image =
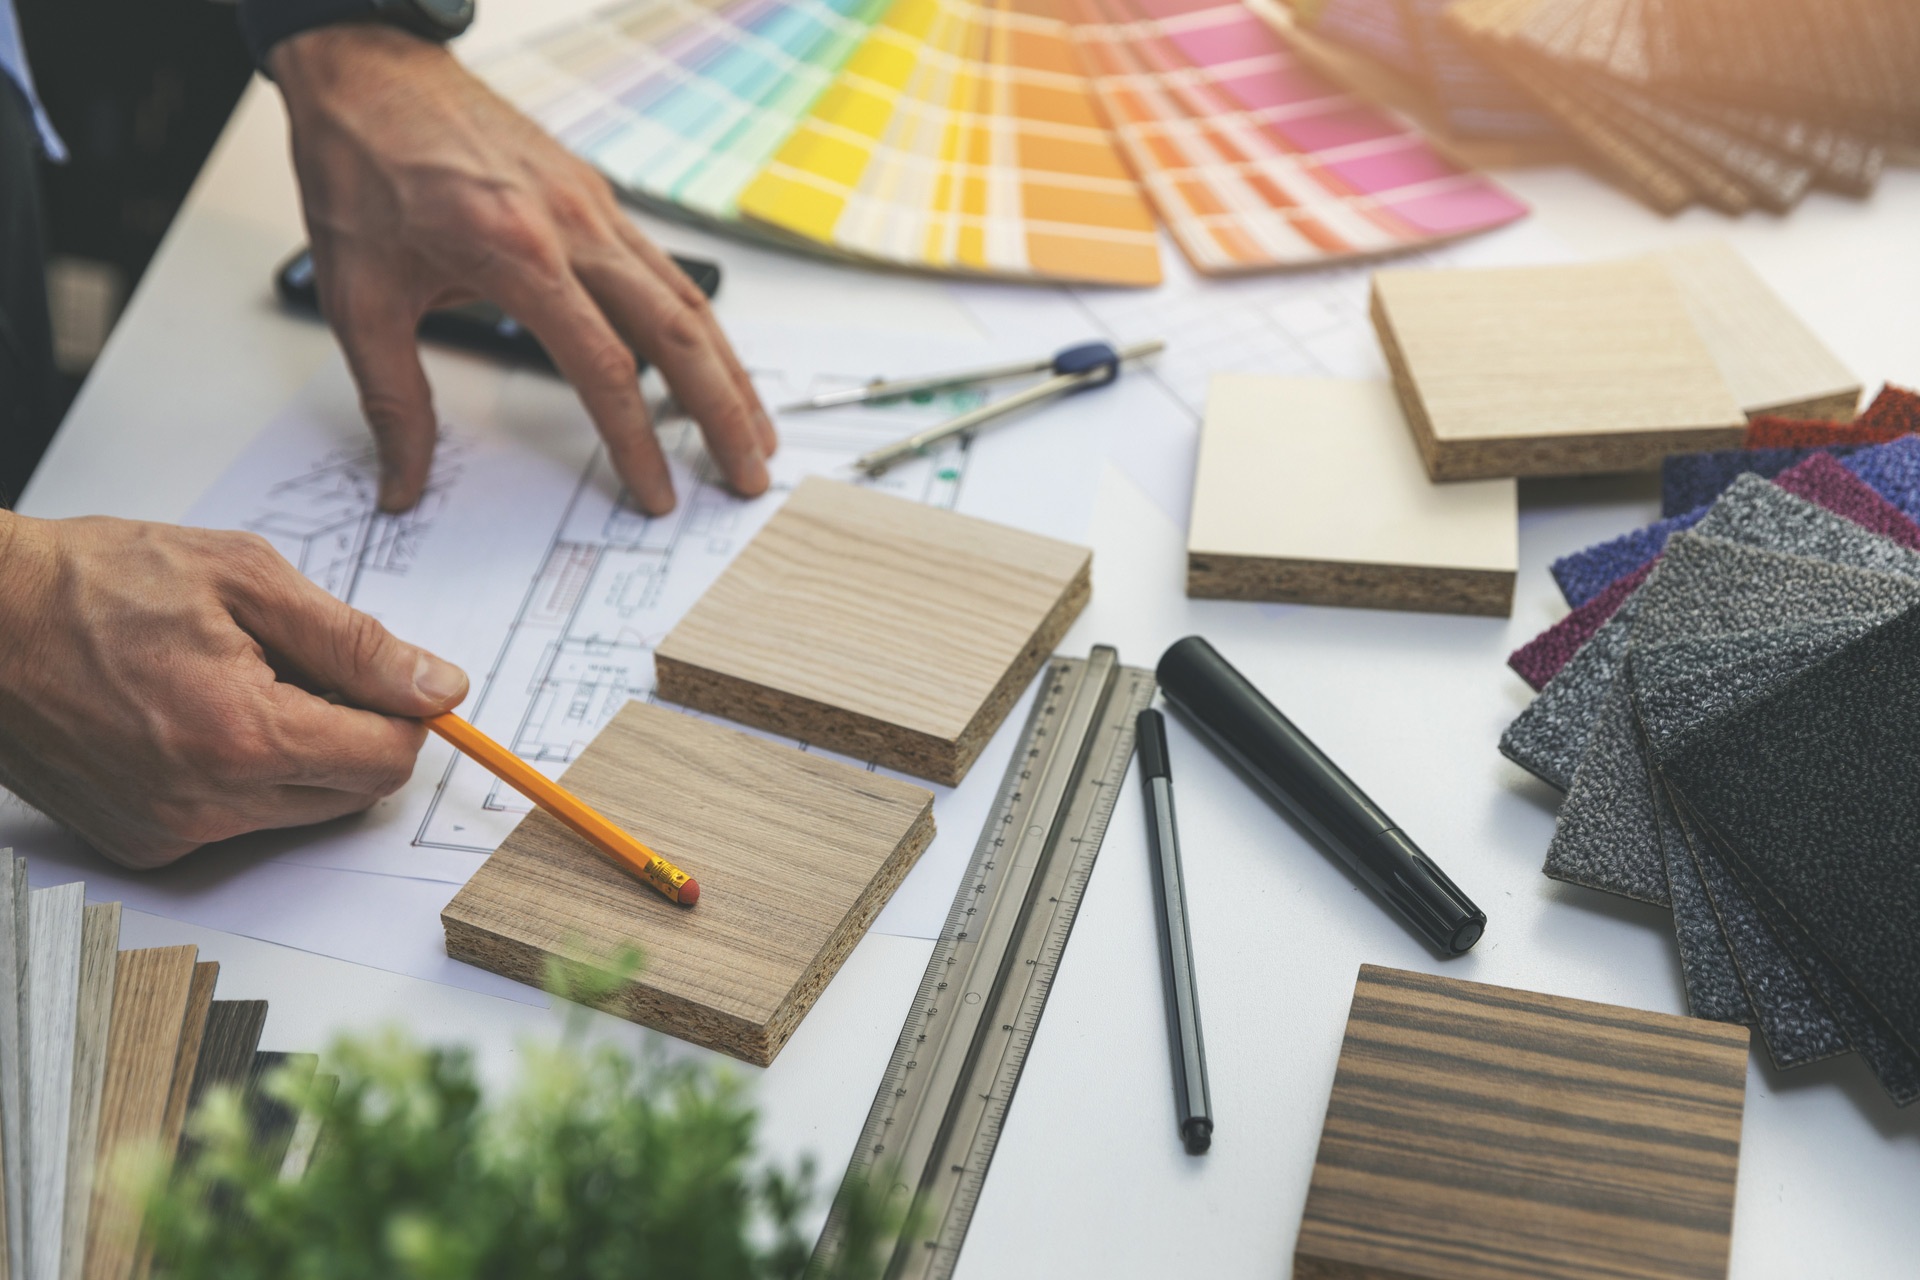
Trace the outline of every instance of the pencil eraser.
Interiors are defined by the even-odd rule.
[[[700,888],[696,880],[689,879],[678,889],[678,903],[683,906],[692,906],[697,902],[700,894]]]

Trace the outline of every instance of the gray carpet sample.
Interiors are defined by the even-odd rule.
[[[1920,579],[1920,556],[1753,475],[1739,477],[1692,532],[1769,550],[1827,560],[1838,564]],[[1509,758],[1563,791],[1569,788],[1587,743],[1588,734],[1627,648],[1643,585],[1548,684],[1502,736],[1500,748]]]
[[[1920,835],[1920,609],[1916,606],[1760,697],[1679,738],[1658,763],[1684,811],[1710,833],[1884,1019],[1909,1053],[1920,1052]]]

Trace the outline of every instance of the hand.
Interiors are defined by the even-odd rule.
[[[276,44],[268,60],[285,98],[322,307],[346,354],[382,459],[381,507],[401,511],[419,500],[438,428],[414,335],[426,310],[482,297],[529,327],[579,394],[608,448],[615,470],[647,511],[662,515],[675,504],[671,480],[638,385],[632,345],[661,371],[676,398],[701,428],[726,480],[742,495],[758,495],[769,485],[765,460],[777,447],[774,428],[699,289],[619,211],[606,181],[461,67],[445,49],[396,29],[349,24],[307,31]]]
[[[378,622],[325,594],[258,537],[107,519],[37,521],[0,513],[0,784],[75,830],[113,860],[138,868],[165,865],[202,844],[254,830],[312,823],[363,810],[406,783],[426,732],[416,718],[455,707],[467,693],[467,677],[455,667],[391,636]],[[334,693],[353,706],[336,705],[320,693]]]

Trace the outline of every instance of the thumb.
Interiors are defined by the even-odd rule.
[[[378,620],[348,606],[309,581],[268,546],[261,551],[276,563],[264,574],[248,574],[240,579],[229,603],[235,618],[269,653],[325,691],[338,694],[353,706],[389,715],[418,718],[454,709],[466,698],[470,683],[463,670],[431,653],[394,637]]]
[[[418,317],[395,295],[371,285],[350,285],[329,318],[359,391],[363,413],[375,440],[380,469],[379,506],[389,512],[405,511],[419,501],[427,480],[439,428],[431,390],[420,360],[416,332]]]

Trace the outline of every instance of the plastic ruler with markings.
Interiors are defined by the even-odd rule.
[[[907,1225],[874,1247],[889,1256],[885,1276],[932,1280],[951,1276],[1134,749],[1134,718],[1152,699],[1156,682],[1151,671],[1122,666],[1114,649],[1097,645],[1086,659],[1056,658],[1049,668],[912,1005],[814,1255],[813,1273],[823,1272],[850,1243],[847,1207],[851,1188],[868,1184],[882,1191],[890,1217]]]

